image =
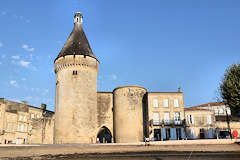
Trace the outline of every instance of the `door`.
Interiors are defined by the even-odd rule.
[[[200,130],[200,139],[205,139],[204,129],[202,127]]]
[[[161,129],[154,129],[154,141],[161,141]]]

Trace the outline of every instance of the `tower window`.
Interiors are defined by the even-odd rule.
[[[76,21],[78,22],[78,17]]]
[[[77,71],[73,71],[73,75],[77,75]]]

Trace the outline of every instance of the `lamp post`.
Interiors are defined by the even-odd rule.
[[[229,117],[226,109],[226,115],[228,128],[228,131],[230,135],[231,140],[232,140],[232,136],[231,132],[230,123]]]

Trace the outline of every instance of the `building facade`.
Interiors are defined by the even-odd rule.
[[[179,92],[148,92],[148,118],[150,123],[149,128],[149,137],[150,139],[155,141],[166,140],[178,140],[183,139],[185,138],[184,125],[185,125],[184,120],[184,107],[183,92],[182,94],[180,87],[178,91]]]
[[[0,143],[3,144],[42,144],[44,143],[49,144],[53,143],[53,135],[54,117],[54,113],[46,110],[46,105],[42,104],[41,108],[39,108],[26,104],[26,102],[20,103],[7,100],[0,98]]]
[[[214,113],[210,110],[203,109],[199,108],[185,108],[186,129],[186,138],[189,139],[210,139],[215,138],[215,130],[216,126]]]
[[[231,111],[229,107],[227,106],[222,102],[212,102],[204,104],[203,104],[191,107],[192,108],[187,108],[185,109],[185,113],[187,113],[191,111],[193,111],[200,116],[203,120],[204,118],[203,110],[206,114],[208,111],[208,116],[210,116],[210,112],[213,112],[211,113],[212,121],[211,120],[212,124],[211,127],[208,122],[209,122],[209,117],[208,120],[204,125],[199,125],[196,132],[197,132],[198,135],[200,129],[205,129],[201,127],[208,124],[208,127],[203,131],[206,132],[210,127],[210,132],[211,134],[213,129],[214,136],[213,137],[216,138],[230,138],[233,130],[237,130],[239,134],[240,132],[240,118],[238,117],[234,117],[231,115]],[[201,138],[199,136],[195,135],[196,137],[197,138]],[[210,137],[206,136],[204,137],[210,138],[211,136]]]

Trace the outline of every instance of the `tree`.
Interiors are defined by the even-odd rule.
[[[240,118],[240,64],[233,64],[233,65],[227,68],[225,72],[224,77],[220,85],[220,94],[222,99],[225,104],[226,105],[230,107],[231,111],[233,116],[239,116]]]

